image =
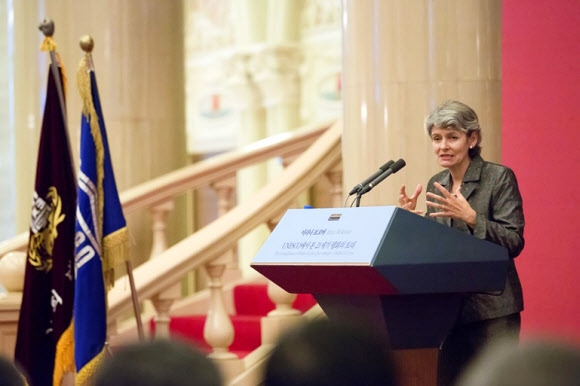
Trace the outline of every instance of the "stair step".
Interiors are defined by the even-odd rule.
[[[237,315],[260,315],[265,316],[275,308],[275,304],[268,297],[266,284],[243,284],[235,287],[233,291],[234,305]],[[293,307],[303,313],[308,310],[316,304],[316,301],[312,295],[308,294],[298,294],[295,301],[293,303]]]
[[[236,286],[233,290],[233,302],[236,314],[239,315],[258,315],[265,316],[269,312],[275,308],[275,304],[270,300],[267,294],[267,285],[261,284],[245,284]]]
[[[265,316],[276,307],[268,297],[266,284],[244,284],[234,287],[233,296],[235,315],[230,315],[231,320],[234,327],[234,339],[228,350],[241,358],[261,346],[261,318]],[[172,316],[169,325],[170,332],[172,337],[186,340],[205,352],[212,352],[211,348],[205,341],[203,333],[206,315],[188,315],[184,316]],[[292,306],[303,313],[308,310],[317,303],[311,294],[298,294]],[[151,332],[155,332],[155,323],[153,318],[150,322]]]
[[[261,345],[261,316],[235,315],[230,315],[234,329],[234,339],[229,348],[231,352],[238,353],[238,352],[249,353]],[[207,352],[211,352],[211,348],[204,340],[203,333],[206,317],[205,315],[191,315],[187,316],[180,316],[172,317],[170,323],[170,330],[172,337],[182,338],[192,343],[203,351]]]

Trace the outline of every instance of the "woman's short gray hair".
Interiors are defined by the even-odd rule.
[[[425,129],[430,137],[433,127],[444,128],[449,128],[461,131],[465,133],[469,138],[474,132],[478,133],[478,140],[475,146],[469,150],[469,155],[471,159],[482,152],[480,144],[482,139],[481,130],[476,112],[470,107],[463,103],[453,100],[449,100],[444,102],[432,111],[425,121]]]

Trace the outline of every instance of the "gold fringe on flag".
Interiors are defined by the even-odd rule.
[[[40,48],[43,51],[47,51],[47,52],[56,50],[56,44],[53,39],[49,36],[45,36]]]
[[[60,56],[56,50],[57,45],[51,37],[47,36],[46,35],[41,45],[40,50],[43,51],[49,52],[53,51],[58,65],[61,69],[62,77],[62,83],[64,96],[68,95],[67,94],[67,79],[65,67],[62,63]]]
[[[129,242],[128,231],[126,227],[125,227],[105,236],[103,243],[103,260],[112,267],[119,263],[128,259],[129,257]],[[104,272],[104,279],[106,284],[110,283],[109,289],[113,286],[115,278],[114,275],[114,269],[112,269]]]
[[[107,347],[105,346],[102,351],[98,354],[77,373],[75,379],[75,385],[81,386],[85,386],[93,384],[93,379],[97,371],[101,366],[107,357]]]
[[[76,371],[74,359],[74,342],[73,323],[71,319],[71,323],[69,326],[60,337],[56,347],[56,351],[53,376],[53,385],[61,385],[63,377],[65,373],[70,373],[74,374]]]

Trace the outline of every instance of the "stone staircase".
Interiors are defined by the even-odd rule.
[[[275,309],[275,305],[269,298],[267,292],[267,284],[252,283],[237,285],[233,290],[233,303],[235,312],[229,316],[234,327],[234,339],[228,351],[242,358],[261,346],[261,319]],[[204,337],[204,328],[206,321],[206,314],[192,315],[171,316],[169,324],[170,335],[174,338],[183,339],[193,344],[204,352],[211,353],[212,348],[206,341]],[[311,294],[298,294],[292,305],[293,308],[303,313],[313,307],[317,303]],[[153,335],[155,331],[155,321],[151,318],[149,327]]]

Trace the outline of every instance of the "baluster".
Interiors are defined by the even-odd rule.
[[[154,316],[156,330],[155,331],[155,338],[170,338],[170,310],[174,302],[181,298],[181,287],[179,283],[173,285],[159,294],[152,297],[151,300],[156,312],[155,318]]]
[[[301,193],[295,198],[294,203],[295,207],[301,208],[305,205],[310,205],[312,200],[310,192],[310,188]],[[282,161],[281,162],[284,168],[287,168],[297,157],[298,159],[299,154],[289,154],[282,157]],[[269,220],[272,221],[274,220]]]
[[[342,163],[338,163],[338,164],[328,171],[326,175],[331,184],[330,191],[330,195],[332,202],[333,207],[340,207],[344,204],[342,203],[343,195],[343,172]]]
[[[153,220],[152,230],[153,234],[152,243],[152,249],[150,255],[150,259],[154,258],[166,250],[168,246],[166,232],[166,217],[169,212],[174,209],[174,201],[167,201],[151,208]]]
[[[267,293],[269,298],[275,305],[275,309],[269,312],[266,317],[261,318],[261,338],[262,344],[275,344],[280,334],[287,329],[296,325],[300,319],[301,313],[297,310],[292,308],[292,304],[298,295],[289,293],[271,281],[268,281],[267,288]],[[267,224],[271,232],[281,219],[281,215],[268,221]]]
[[[268,297],[275,305],[275,309],[269,312],[268,316],[277,316],[300,315],[299,311],[292,308],[292,304],[298,295],[289,293],[271,281],[268,281],[267,290]],[[275,228],[282,216],[280,215],[268,221],[267,224],[271,232]]]
[[[236,186],[235,179],[235,175],[231,175],[225,179],[212,183],[211,187],[215,190],[218,197],[218,217],[223,215],[229,211],[233,207],[234,203],[232,199],[232,194]]]
[[[297,297],[297,295],[288,292],[283,289],[273,282],[269,280],[267,287],[267,293],[269,298],[275,305],[275,309],[269,312],[267,316],[285,316],[300,315],[300,312],[297,310],[292,308],[293,303]]]
[[[169,326],[170,320],[170,310],[174,302],[181,298],[181,286],[179,282],[162,292],[152,297],[151,300],[156,313],[154,317],[156,329],[155,334],[155,338],[170,338],[170,330]],[[154,258],[166,250],[168,246],[166,232],[166,217],[169,211],[173,210],[174,206],[174,201],[167,201],[152,207],[153,226],[152,224],[153,237],[152,248],[150,258]]]
[[[209,277],[210,301],[209,309],[204,327],[204,339],[214,350],[209,356],[216,359],[225,359],[238,358],[235,354],[229,352],[228,349],[232,343],[234,338],[234,328],[227,311],[223,296],[223,291],[222,276],[226,266],[225,262],[220,261],[220,258],[215,261],[205,266],[206,270]]]
[[[239,278],[242,275],[238,265],[237,256],[237,248],[233,247],[211,263],[206,265],[206,270],[210,280],[208,284],[210,292],[210,304],[204,328],[204,338],[209,345],[213,348],[213,352],[209,355],[214,359],[225,361],[238,360],[237,356],[229,351],[229,347],[233,341],[234,337],[234,328],[231,320],[225,305],[223,290],[223,284],[224,280],[231,280]],[[217,210],[218,217],[224,215],[234,206],[233,193],[236,187],[236,178],[234,174],[227,178],[213,183],[209,186],[214,189],[218,197]],[[231,364],[221,370],[229,369],[228,371],[232,370]]]
[[[233,197],[236,187],[236,176],[233,174],[225,179],[212,183],[210,186],[216,193],[218,197],[217,208],[217,214],[219,218],[232,209],[235,204],[235,201]],[[226,263],[226,270],[222,277],[223,282],[228,282],[241,277],[241,272],[237,256],[237,246],[234,246],[232,249],[224,253],[220,258],[220,260]]]
[[[292,308],[292,304],[298,295],[289,293],[271,281],[268,281],[268,288],[267,292],[269,297],[275,305],[275,309],[269,312],[267,316],[261,319],[261,338],[262,344],[275,344],[282,333],[288,329],[296,326],[302,318],[300,311]]]

